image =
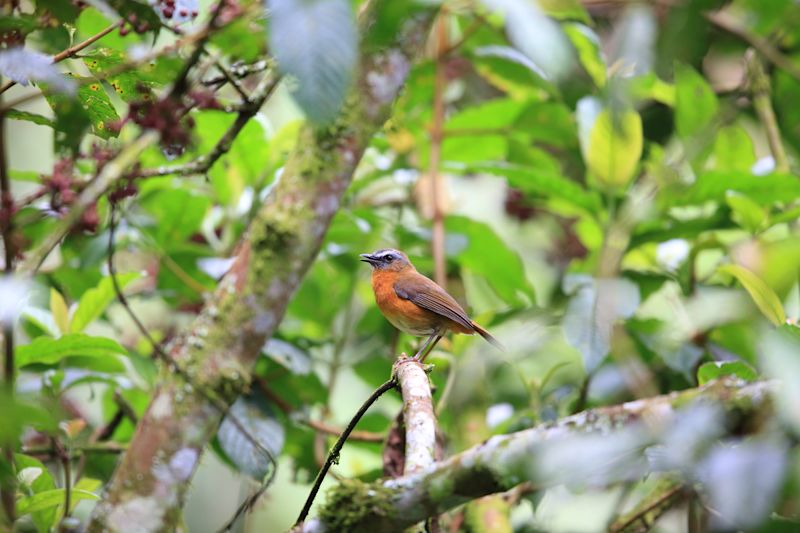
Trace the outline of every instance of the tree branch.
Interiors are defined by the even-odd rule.
[[[406,430],[404,475],[414,474],[425,470],[435,463],[434,455],[436,444],[436,421],[433,409],[430,382],[424,366],[416,360],[402,357],[395,363],[393,372],[400,387],[403,400],[403,417]]]
[[[323,128],[305,125],[280,177],[254,219],[239,248],[234,263],[201,313],[169,347],[170,356],[191,375],[194,384],[212,391],[229,404],[248,386],[251,370],[265,341],[274,333],[291,298],[319,250],[326,231],[359,162],[374,133],[383,125],[429,24],[429,17],[417,16],[410,24],[403,24],[385,47],[364,46],[359,77],[336,123]],[[146,515],[152,530],[175,530],[188,485],[202,451],[215,433],[222,416],[194,386],[187,392],[185,381],[176,373],[165,373],[141,422],[109,485],[107,498],[96,508],[88,531],[122,530],[129,526],[131,517]],[[362,28],[375,28],[374,14],[385,7],[386,0],[371,3]]]
[[[800,65],[794,63],[792,59],[784,55],[766,39],[756,34],[751,32],[726,11],[717,11],[704,14],[706,18],[713,24],[723,30],[741,39],[757,50],[757,51],[775,66],[783,70],[800,82]]]
[[[753,100],[753,105],[761,123],[765,130],[768,143],[775,162],[775,169],[780,172],[789,172],[789,162],[784,148],[778,123],[772,104],[770,82],[759,57],[754,49],[749,49],[745,55],[745,61],[747,68],[747,75],[749,87]]]
[[[554,422],[511,434],[494,436],[482,444],[439,463],[433,469],[399,478],[368,483],[356,483],[351,480],[332,490],[329,503],[321,508],[319,518],[308,521],[294,531],[308,533],[339,530],[338,517],[347,517],[347,530],[353,532],[385,532],[396,531],[443,512],[476,498],[507,490],[525,481],[531,481],[538,487],[546,487],[556,482],[541,469],[540,454],[546,445],[552,445],[565,437],[589,434],[607,435],[610,430],[647,423],[645,427],[657,428],[676,416],[680,408],[694,401],[716,402],[726,414],[746,419],[755,419],[771,408],[770,393],[777,389],[778,382],[743,383],[733,380],[722,380],[703,387],[610,407],[592,409]],[[328,508],[334,502],[337,509]]]

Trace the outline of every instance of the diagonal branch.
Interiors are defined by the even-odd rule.
[[[714,402],[730,416],[734,416],[739,420],[755,420],[771,409],[770,394],[780,385],[773,381],[746,383],[735,380],[722,380],[703,387],[614,406],[594,409],[516,433],[495,436],[483,443],[437,464],[421,473],[366,484],[351,480],[332,490],[327,504],[321,508],[319,516],[294,529],[295,533],[316,533],[341,530],[342,524],[336,520],[347,520],[346,531],[379,533],[397,531],[482,496],[505,491],[530,480],[538,487],[546,487],[558,481],[543,471],[539,461],[542,452],[565,437],[589,434],[607,435],[611,428],[636,427],[637,423],[656,428],[673,418],[680,408],[695,400]]]

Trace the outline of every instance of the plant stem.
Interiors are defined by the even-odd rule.
[[[765,130],[770,150],[775,162],[775,170],[779,172],[789,172],[789,167],[788,159],[782,141],[780,131],[771,101],[770,95],[771,91],[769,79],[764,70],[762,62],[754,49],[750,49],[744,54],[747,67],[747,76],[755,110],[761,123]]]

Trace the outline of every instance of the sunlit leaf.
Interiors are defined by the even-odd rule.
[[[127,354],[126,350],[115,341],[111,339],[102,337],[94,337],[77,333],[71,333],[56,339],[45,337],[39,337],[29,344],[17,347],[16,363],[19,368],[32,364],[55,364],[67,357],[75,356],[97,358],[113,358],[119,355]]]
[[[582,24],[565,24],[563,28],[578,53],[578,57],[582,66],[591,77],[597,87],[600,88],[604,87],[606,82],[606,66],[604,58],[602,54],[600,39],[590,28]]]
[[[738,265],[724,265],[717,269],[721,272],[734,276],[748,292],[764,316],[777,327],[786,323],[786,316],[782,304],[780,300],[771,288],[754,273]]]
[[[55,289],[51,288],[50,295],[50,308],[52,316],[61,333],[67,333],[70,329],[69,311],[62,295]]]
[[[31,496],[20,499],[17,504],[17,510],[20,515],[32,513],[54,507],[63,504],[65,500],[65,489],[60,488],[41,492]],[[80,500],[98,500],[101,498],[93,493],[84,490],[73,488],[70,494],[75,501]]]
[[[6,112],[6,118],[14,120],[21,120],[31,122],[38,125],[53,127],[54,123],[52,120],[42,115],[25,111],[15,109],[11,109]]]
[[[642,124],[639,114],[633,110],[622,111],[616,114],[607,109],[598,114],[590,130],[588,145],[582,146],[585,159],[590,171],[597,181],[606,188],[615,189],[625,187],[634,176],[642,152],[643,144]]]
[[[110,276],[102,279],[96,287],[87,291],[82,295],[73,315],[70,330],[71,332],[76,333],[83,331],[90,323],[100,317],[107,307],[117,297]],[[140,276],[137,272],[118,274],[116,278],[121,290],[124,289],[128,284]]]
[[[51,474],[45,465],[36,458],[19,454],[14,455],[18,478],[18,482],[33,494],[37,494],[43,492],[56,489],[56,484]],[[32,518],[39,532],[44,533],[51,531],[57,517],[56,512],[57,509],[53,507],[32,513]]]
[[[325,124],[333,119],[341,107],[354,75],[357,57],[357,32],[350,2],[346,0],[267,0],[270,17],[270,48],[277,59],[282,71],[295,77],[294,97],[312,121]]]
[[[734,191],[742,194],[761,205],[769,205],[776,202],[781,202],[787,199],[800,197],[800,181],[794,175],[775,173],[763,176],[756,176],[749,172],[732,171],[728,172],[716,171],[709,171],[698,174],[695,183],[684,190],[668,197],[671,205],[685,205],[698,204],[708,201],[724,201],[728,191]]]

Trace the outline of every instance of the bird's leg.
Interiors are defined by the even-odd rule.
[[[439,330],[437,329],[430,335],[423,345],[414,356],[413,359],[417,360],[421,362],[435,346],[442,337],[439,333]]]
[[[431,345],[430,345],[428,349],[425,353],[421,355],[420,360],[421,363],[424,362],[425,358],[429,355],[441,339],[442,339],[443,335],[439,334],[437,334]]]

